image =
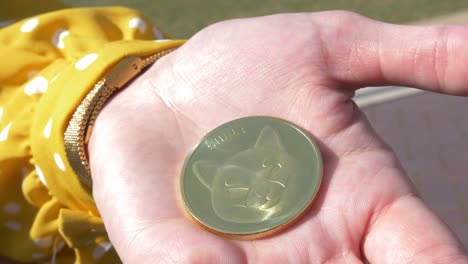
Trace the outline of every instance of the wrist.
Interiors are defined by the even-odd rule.
[[[173,54],[169,54],[148,68],[149,69],[138,76],[129,83],[122,89],[113,94],[105,104],[97,116],[87,146],[87,150],[91,172],[90,175],[94,186],[107,174],[112,174],[111,170],[116,169],[107,165],[111,163],[115,164],[116,159],[124,161],[129,155],[133,155],[134,153],[122,151],[122,145],[131,145],[136,139],[136,137],[141,137],[142,130],[148,129],[155,122],[151,121],[147,122],[143,121],[138,117],[147,117],[162,114],[166,106],[158,97],[153,88],[153,81],[158,74],[165,72],[169,64],[163,63]],[[118,147],[119,151],[115,151]]]
[[[150,56],[143,58],[136,56],[127,56],[110,69],[109,73],[98,82],[94,87],[86,96],[74,113],[69,123],[64,136],[66,153],[70,164],[82,183],[92,189],[91,167],[90,169],[88,154],[90,153],[87,146],[92,134],[96,119],[99,115],[103,107],[113,94],[128,84],[141,72],[160,58],[173,51],[176,48],[170,48],[158,52]]]

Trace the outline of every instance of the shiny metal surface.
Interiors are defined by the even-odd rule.
[[[268,233],[286,225],[298,217],[310,204],[318,191],[322,178],[322,160],[318,146],[306,131],[291,123],[277,118],[256,116],[244,118],[229,122],[213,130],[204,138],[187,158],[182,172],[181,183],[182,196],[188,211],[195,220],[206,228],[219,234],[236,238],[241,238],[253,235],[257,236]]]

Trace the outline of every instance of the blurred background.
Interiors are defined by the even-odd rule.
[[[358,104],[367,115],[372,125],[386,142],[392,147],[424,200],[454,231],[468,247],[468,98],[440,95],[403,87],[374,87],[359,90],[355,99]],[[4,24],[47,11],[73,7],[112,5],[121,5],[138,9],[148,16],[153,22],[174,38],[188,38],[202,28],[217,21],[234,18],[258,16],[284,12],[310,12],[335,9],[351,10],[375,19],[394,23],[417,24],[457,24],[468,23],[468,0],[307,0],[240,0],[232,1],[210,0],[168,0],[164,1],[134,0],[16,0],[0,4],[0,21]]]
[[[462,0],[255,0],[168,0],[164,1],[160,0],[64,0],[45,0],[41,1],[33,0],[17,0],[0,3],[0,21],[16,20],[21,18],[48,11],[72,7],[115,5],[122,5],[137,9],[144,13],[171,36],[175,38],[187,38],[202,28],[217,21],[233,18],[256,16],[286,12],[310,12],[337,9],[351,10],[373,18],[388,22],[399,23],[406,23],[424,20],[430,18],[442,16],[463,10],[468,10],[468,0]]]

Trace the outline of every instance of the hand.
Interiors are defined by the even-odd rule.
[[[109,102],[98,117],[89,147],[94,186],[93,193],[111,239],[124,263],[357,263],[365,261],[372,263],[468,263],[468,259],[462,245],[443,223],[419,198],[392,151],[378,137],[352,99],[355,90],[363,86],[393,84],[401,84],[444,93],[467,94],[468,27],[458,26],[416,27],[389,25],[346,12],[325,12],[309,14],[287,14],[222,22],[202,30],[175,52],[162,59],[143,75]],[[229,120],[252,115],[268,115],[287,119],[307,129],[320,144],[324,162],[324,179],[319,195],[305,215],[285,231],[260,240],[248,241],[233,241],[211,234],[190,221],[183,215],[182,204],[178,194],[181,168],[190,149],[211,129]]]

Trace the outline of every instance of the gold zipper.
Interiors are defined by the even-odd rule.
[[[96,83],[94,87],[86,96],[74,113],[70,121],[64,134],[65,148],[69,163],[82,182],[88,187],[92,188],[92,182],[89,163],[87,155],[87,145],[89,141],[96,118],[103,107],[112,94],[123,87],[140,73],[147,67],[155,62],[162,57],[172,52],[175,48],[162,51],[143,59],[137,56],[132,56],[126,57],[114,66],[109,74]]]

